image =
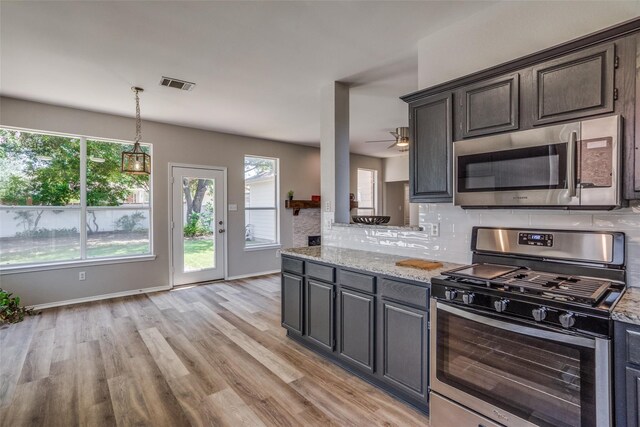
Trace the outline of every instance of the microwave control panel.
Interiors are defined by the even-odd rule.
[[[521,245],[553,247],[553,234],[543,233],[523,233],[519,233],[518,242]]]

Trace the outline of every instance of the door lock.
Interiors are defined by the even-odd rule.
[[[218,230],[219,233],[223,233],[227,230],[221,228],[221,229]]]
[[[219,225],[223,225],[223,221],[221,219],[218,223]]]

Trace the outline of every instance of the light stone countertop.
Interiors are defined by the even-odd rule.
[[[636,324],[640,325],[640,288],[636,287],[628,287],[625,293],[612,312],[612,318],[615,320],[622,321],[628,323]]]
[[[406,267],[399,267],[394,264],[399,261],[410,257],[358,250],[340,248],[328,246],[316,246],[314,247],[309,247],[286,249],[281,250],[282,255],[287,255],[310,260],[317,261],[340,266],[403,279],[424,282],[430,282],[432,278],[441,274],[441,272],[463,266],[461,264],[442,262],[444,267],[432,270],[424,270]]]

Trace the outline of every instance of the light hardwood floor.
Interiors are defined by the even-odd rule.
[[[86,426],[119,425],[180,426],[184,425],[269,426],[323,425],[390,426],[429,425],[427,417],[288,339],[279,322],[280,300],[279,275],[273,275],[72,306],[48,310],[19,324],[0,329],[0,426]]]

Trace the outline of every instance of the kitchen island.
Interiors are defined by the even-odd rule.
[[[442,267],[429,271],[395,266],[403,257],[373,252],[322,246],[282,250],[282,326],[287,329],[287,335],[291,338],[358,376],[423,411],[428,413],[429,315],[430,280],[443,271],[459,267],[458,263],[443,263]]]

